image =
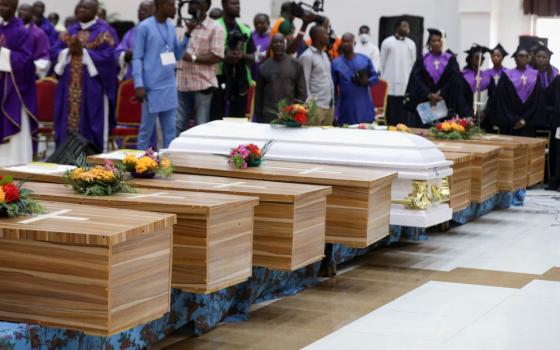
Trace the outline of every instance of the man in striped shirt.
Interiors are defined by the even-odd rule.
[[[189,13],[193,18],[187,29],[178,28],[178,36],[180,41],[185,35],[190,37],[188,48],[183,61],[179,62],[177,68],[177,80],[179,103],[177,118],[177,133],[179,134],[187,129],[191,118],[195,118],[196,125],[204,124],[209,121],[211,101],[214,89],[218,87],[218,82],[216,76],[216,66],[224,57],[224,32],[221,26],[207,15],[208,10],[211,5],[211,0],[192,0],[189,5]]]

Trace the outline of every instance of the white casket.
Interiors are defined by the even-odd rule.
[[[228,155],[231,149],[241,144],[254,143],[262,147],[269,140],[275,141],[266,156],[269,160],[363,167],[377,169],[396,170],[399,175],[392,188],[391,224],[414,227],[428,227],[451,220],[452,212],[449,206],[442,197],[448,196],[448,188],[446,178],[452,174],[452,162],[446,160],[442,152],[430,141],[416,135],[396,132],[331,128],[289,128],[264,124],[216,121],[190,129],[174,140],[166,152],[182,152],[208,154]]]

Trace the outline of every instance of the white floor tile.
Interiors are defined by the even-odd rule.
[[[531,282],[521,289],[517,294],[523,296],[529,296],[543,298],[547,298],[558,299],[560,295],[560,282],[546,281],[540,280],[536,280]]]
[[[437,346],[437,342],[420,340],[401,337],[394,337],[376,334],[366,334],[349,331],[339,331],[308,346],[303,350],[341,350],[345,349],[360,350],[406,350],[410,349],[419,350],[429,350]]]
[[[435,348],[438,350],[551,350],[556,348],[557,344],[552,343],[534,342],[525,342],[488,338],[475,337],[460,335],[453,338],[449,341]]]

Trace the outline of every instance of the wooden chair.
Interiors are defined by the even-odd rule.
[[[119,141],[121,149],[128,148],[133,148],[137,143],[139,128],[141,122],[142,112],[142,104],[136,100],[134,92],[134,84],[132,80],[128,80],[120,83],[117,95],[117,104],[115,114],[116,114],[117,126],[111,130],[109,140],[109,148],[113,150],[118,148]]]
[[[387,125],[386,114],[387,105],[388,97],[388,90],[389,86],[387,81],[380,79],[378,83],[370,88],[373,103],[376,110],[375,119],[379,125]]]
[[[54,142],[54,128],[55,100],[57,85],[58,83],[56,79],[52,78],[39,79],[36,83],[37,91],[37,102],[38,110],[36,116],[39,122],[38,140],[39,144],[44,137],[45,151],[43,155],[45,157],[49,146],[50,142]]]

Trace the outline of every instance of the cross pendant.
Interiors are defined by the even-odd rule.
[[[434,66],[436,70],[439,70],[440,64],[441,64],[439,60],[437,58],[433,63]]]
[[[523,83],[523,85],[524,87],[527,83],[527,78],[528,80],[527,76],[523,75],[522,74],[521,79]]]

